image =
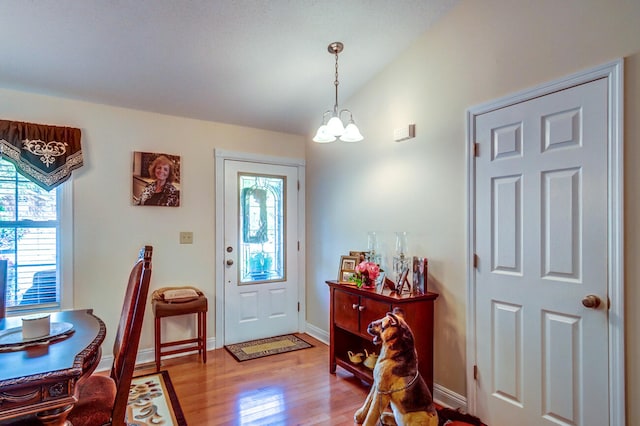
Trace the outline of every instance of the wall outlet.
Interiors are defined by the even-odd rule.
[[[193,232],[180,232],[180,244],[193,244]]]

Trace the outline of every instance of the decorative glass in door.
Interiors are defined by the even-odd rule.
[[[240,201],[239,210],[239,255],[240,259],[238,271],[239,275],[238,284],[252,284],[258,282],[266,282],[281,281],[286,279],[285,272],[285,215],[286,195],[285,191],[286,177],[280,176],[245,174],[239,173],[239,180]]]

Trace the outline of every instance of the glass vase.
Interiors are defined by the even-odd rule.
[[[375,286],[375,280],[370,279],[368,276],[364,275],[362,277],[362,288],[374,288]]]

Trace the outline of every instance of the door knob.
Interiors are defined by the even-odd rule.
[[[601,302],[600,298],[598,296],[594,295],[587,295],[582,299],[582,303],[585,307],[589,308],[596,309],[600,306]]]
[[[226,262],[227,265],[230,266],[234,264],[232,263],[234,263],[232,259],[227,259]]]

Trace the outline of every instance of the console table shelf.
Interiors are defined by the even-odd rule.
[[[361,364],[354,364],[349,359],[348,352],[371,352],[379,353],[380,347],[372,344],[372,336],[367,333],[367,327],[369,323],[380,318],[397,307],[404,311],[406,321],[413,331],[418,356],[420,373],[433,393],[433,342],[434,302],[439,294],[431,293],[414,295],[408,294],[399,295],[386,289],[381,292],[371,289],[358,288],[354,285],[340,283],[336,281],[326,281],[330,289],[330,373],[335,374],[338,365],[367,383],[373,383],[372,370]]]

